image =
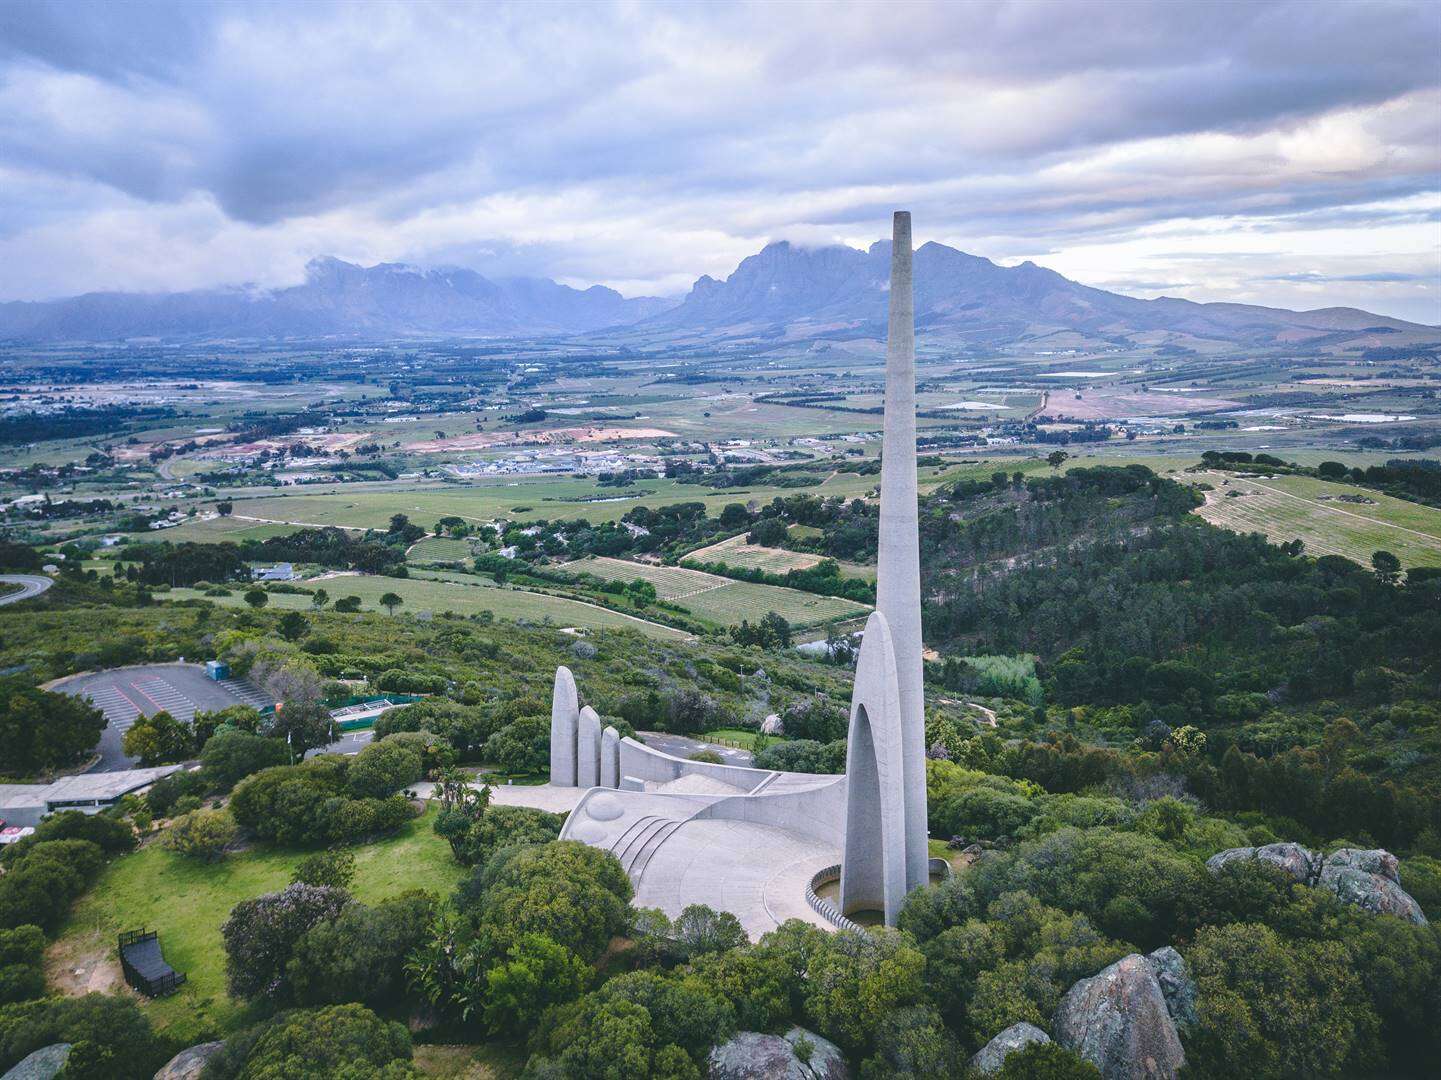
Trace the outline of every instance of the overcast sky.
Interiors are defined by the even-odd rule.
[[[627,294],[682,294],[702,272],[722,278],[770,239],[867,245],[887,232],[891,208],[910,207],[918,234],[1007,264],[1030,258],[1084,282],[1129,293],[1312,307],[1341,304],[1441,324],[1441,2],[1408,0],[1209,3],[1044,2],[677,4],[97,3],[0,0],[0,298],[40,298],[98,289],[152,290],[299,282],[310,257],[468,265],[490,274],[542,274],[576,285],[607,283]]]

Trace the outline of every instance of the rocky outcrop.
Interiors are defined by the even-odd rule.
[[[1344,901],[1374,913],[1395,915],[1424,926],[1427,920],[1419,905],[1401,886],[1396,857],[1384,850],[1341,849],[1324,858],[1295,843],[1278,843],[1261,847],[1228,849],[1212,856],[1205,865],[1214,873],[1230,863],[1255,859],[1268,862],[1278,867],[1299,883],[1327,889]]]
[[[1148,957],[1135,953],[1120,959],[1093,977],[1079,981],[1064,995],[1055,1016],[1056,1041],[1096,1065],[1105,1080],[1174,1080],[1185,1060],[1171,1001],[1182,1015],[1194,1015],[1195,990],[1183,959],[1169,947]]]
[[[970,1069],[988,1077],[1000,1070],[1005,1060],[1011,1053],[1023,1049],[1033,1043],[1051,1043],[1050,1037],[1038,1027],[1025,1022],[1020,1022],[1007,1028],[992,1038],[969,1062]]]
[[[751,1032],[741,1032],[711,1052],[708,1064],[707,1080],[849,1080],[850,1073],[843,1054],[837,1046],[813,1033],[797,1027],[780,1036]]]
[[[1177,950],[1170,946],[1165,946],[1149,954],[1147,958],[1152,967],[1163,994],[1169,1015],[1178,1028],[1183,1029],[1197,1022],[1196,1002],[1197,990],[1185,960]]]
[[[1385,850],[1341,849],[1326,858],[1321,868],[1318,884],[1334,893],[1342,900],[1374,913],[1395,915],[1419,925],[1425,925],[1427,920],[1419,905],[1400,885],[1397,859]]]
[[[1255,859],[1267,862],[1278,867],[1298,882],[1313,885],[1320,870],[1320,858],[1297,843],[1285,842],[1256,847],[1236,848],[1223,851],[1207,859],[1206,867],[1215,873],[1228,863]]]
[[[779,735],[783,733],[784,729],[783,721],[779,715],[773,713],[765,717],[760,727],[760,733],[766,735]]]
[[[224,1042],[216,1041],[196,1045],[183,1050],[163,1066],[155,1075],[154,1080],[198,1080],[204,1070],[206,1065],[224,1046]]]
[[[53,1080],[65,1066],[71,1051],[71,1043],[58,1043],[35,1050],[6,1072],[0,1080]]]

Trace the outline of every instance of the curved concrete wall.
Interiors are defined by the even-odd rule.
[[[706,775],[747,792],[754,791],[758,786],[778,775],[775,771],[687,760],[663,753],[628,737],[620,741],[620,775],[645,781],[662,783],[677,779],[684,775]]]
[[[844,849],[847,781],[845,775],[831,777],[817,777],[816,785],[799,789],[771,792],[764,790],[755,793],[723,797],[694,816],[701,818],[747,821],[752,823],[781,827],[819,841],[837,850]]]

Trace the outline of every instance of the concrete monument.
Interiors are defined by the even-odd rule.
[[[579,717],[578,695],[573,675],[567,667],[559,666],[556,671],[554,682],[550,737],[550,784],[559,787],[576,787],[576,745]]]
[[[911,230],[909,213],[895,213],[886,381],[876,611],[869,616],[854,680],[846,775],[810,775],[687,760],[658,751],[603,725],[592,707],[581,708],[572,674],[563,666],[556,671],[551,730],[551,783],[545,787],[511,786],[494,790],[495,801],[569,812],[560,836],[612,851],[635,886],[635,903],[676,914],[698,902],[734,913],[754,937],[793,917],[828,926],[851,925],[845,915],[873,910],[894,926],[906,893],[927,883],[928,874],[915,433],[915,376]],[[839,904],[820,895],[838,876]]]

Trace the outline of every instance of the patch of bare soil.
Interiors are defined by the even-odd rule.
[[[80,996],[90,993],[127,992],[116,951],[114,938],[97,932],[68,937],[49,946],[45,955],[45,973],[47,985],[53,990],[65,996]]]

